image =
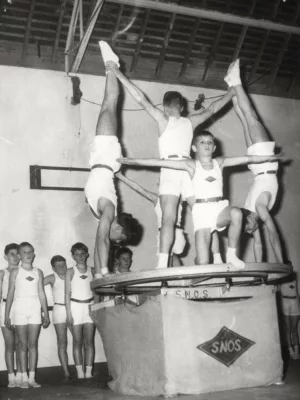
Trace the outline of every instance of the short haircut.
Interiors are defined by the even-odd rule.
[[[184,105],[184,101],[183,97],[180,92],[174,91],[167,91],[164,95],[163,100],[163,104],[169,106],[178,106],[179,108],[183,108],[185,104]]]
[[[18,247],[18,251],[20,251],[21,248],[26,247],[28,246],[32,248],[33,252],[35,250],[33,246],[33,245],[28,242],[24,242],[20,243]]]
[[[132,258],[133,252],[127,247],[122,247],[117,250],[115,258],[116,257],[118,259],[124,254],[129,254]]]
[[[78,242],[74,244],[71,248],[71,252],[72,256],[74,254],[76,250],[82,250],[86,252],[86,253],[90,252],[88,251],[88,247],[84,244],[80,242]]]
[[[210,131],[206,130],[197,130],[197,127],[194,133],[193,142],[192,140],[192,145],[195,145],[196,142],[199,137],[205,137],[207,136],[211,137],[215,145],[216,143],[216,141],[214,136]]]
[[[6,255],[8,254],[10,250],[17,250],[18,252],[19,246],[19,245],[15,243],[11,243],[7,245],[6,245],[4,249],[4,254]]]
[[[140,233],[140,226],[138,222],[131,214],[126,213],[122,213],[117,216],[117,222],[123,229],[123,233],[126,237],[126,242],[131,242],[135,240]]]
[[[61,261],[66,262],[66,260],[63,256],[59,255],[56,255],[52,257],[50,262],[52,267],[54,267],[54,265],[56,262],[60,262]]]

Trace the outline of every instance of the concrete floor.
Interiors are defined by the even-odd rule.
[[[72,380],[69,384],[61,383],[62,375],[59,368],[44,368],[38,370],[37,381],[43,385],[41,389],[32,389],[22,390],[18,388],[10,389],[6,388],[6,372],[0,372],[0,400],[54,400],[52,399],[66,400],[70,399],[75,400],[128,400],[133,398],[137,399],[150,400],[157,399],[154,397],[138,397],[118,395],[107,388],[107,380],[108,376],[105,364],[98,364],[95,368],[93,380],[84,381]],[[289,362],[284,386],[273,386],[222,392],[217,392],[198,395],[180,395],[180,400],[300,400],[300,360]],[[75,369],[71,369],[72,376],[75,376]]]

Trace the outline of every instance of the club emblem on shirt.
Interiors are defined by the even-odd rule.
[[[210,176],[206,178],[205,179],[205,180],[211,183],[217,179],[211,176]]]
[[[25,278],[25,279],[29,281],[33,281],[35,279],[33,277],[29,276]]]
[[[87,276],[85,275],[81,275],[80,278],[84,280],[85,279],[87,279]]]
[[[202,351],[228,367],[229,367],[244,353],[252,346],[256,343],[240,335],[224,326],[223,326],[217,335],[212,339],[196,347],[201,351]]]

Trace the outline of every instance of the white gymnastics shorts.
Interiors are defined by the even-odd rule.
[[[88,203],[94,216],[99,219],[98,208],[98,202],[99,198],[105,198],[111,201],[115,207],[115,213],[117,213],[117,196],[114,181],[114,173],[119,170],[120,166],[116,159],[121,157],[121,149],[120,144],[116,136],[104,136],[100,135],[95,137],[90,158],[90,164],[91,168],[96,165],[99,165],[99,167],[91,169],[85,188],[85,195]]]
[[[161,168],[159,188],[159,195],[173,195],[179,197],[181,196],[184,201],[189,197],[194,196],[194,192],[190,176],[187,171],[169,169],[165,168]]]
[[[199,203],[195,203],[192,210],[192,214],[194,227],[194,232],[196,232],[200,229],[205,229],[210,228],[212,233],[215,230],[222,231],[227,227],[217,228],[217,220],[219,215],[229,204],[228,200],[222,200],[217,202]]]
[[[79,303],[72,301],[71,302],[71,313],[74,321],[74,325],[79,325],[89,323],[93,323],[92,319],[90,318],[89,311],[89,305],[93,304],[92,300],[91,303]]]
[[[0,310],[0,326],[3,327],[5,326],[5,312],[6,302],[2,301],[1,303]],[[13,310],[14,304],[13,302],[10,313],[11,324],[14,325],[13,320]]]
[[[264,192],[269,192],[271,196],[269,201],[268,208],[270,210],[272,209],[275,203],[278,191],[278,182],[276,174],[262,174],[256,176],[247,196],[245,203],[244,208],[253,212],[256,212],[256,202],[259,196]]]
[[[52,321],[55,326],[55,324],[66,323],[67,321],[66,312],[66,308],[64,305],[54,304],[53,306],[52,317]]]
[[[291,298],[282,298],[281,296],[281,299],[282,311],[285,316],[299,316],[300,318],[300,306],[299,301],[296,297],[295,299]]]
[[[17,298],[14,301],[13,317],[13,321],[14,325],[24,325],[33,324],[37,325],[42,323],[41,314],[41,306],[40,301],[38,296],[33,297],[29,297]]]

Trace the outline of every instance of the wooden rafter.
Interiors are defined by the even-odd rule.
[[[61,3],[60,7],[60,11],[58,23],[56,33],[55,41],[52,54],[52,62],[55,62],[56,53],[58,48],[61,34],[62,27],[65,11],[66,4],[67,0],[63,0]]]
[[[145,10],[145,15],[144,22],[141,29],[137,44],[132,61],[130,68],[130,73],[135,72],[138,60],[140,54],[141,48],[144,38],[146,30],[150,15],[151,10],[150,9],[146,9],[148,10]]]
[[[117,18],[113,34],[112,35],[112,42],[113,46],[115,46],[117,37],[117,32],[118,32],[121,20],[124,9],[124,5],[122,4],[121,3],[119,10],[117,17]]]
[[[268,20],[239,16],[234,14],[204,9],[205,8],[195,8],[183,6],[172,3],[164,3],[152,0],[107,0],[105,2],[129,5],[137,7],[154,9],[168,13],[185,15],[213,20],[252,27],[268,30],[300,35],[300,27],[278,23]]]
[[[31,0],[29,13],[28,15],[26,27],[24,40],[23,45],[21,60],[23,62],[25,61],[27,54],[28,47],[30,35],[32,20],[34,12],[36,1],[37,0]]]
[[[249,84],[252,78],[256,73],[258,67],[266,45],[268,38],[269,38],[270,30],[268,30],[264,32],[263,39],[258,53],[254,64],[250,73],[248,77],[247,81]],[[271,19],[275,20],[281,1],[282,0],[277,0],[275,4],[274,5],[272,12]]]
[[[217,47],[221,38],[223,31],[225,23],[223,22],[222,22],[219,27],[219,29],[216,36],[207,61],[206,64],[202,77],[202,81],[205,81],[206,79],[209,68],[211,67],[214,61],[216,53]],[[230,8],[232,0],[227,0],[226,4],[226,8],[227,12]]]
[[[183,77],[186,71],[191,55],[193,47],[201,21],[201,20],[199,17],[195,22],[192,34],[190,38],[186,55],[180,71],[179,77]]]
[[[175,20],[176,18],[176,14],[172,14],[170,21],[169,28],[165,36],[162,48],[160,53],[160,57],[155,70],[155,75],[158,76],[160,75],[165,57],[167,49],[171,35],[174,25]]]
[[[79,0],[79,22],[80,36],[80,40],[82,40],[84,32],[84,28],[83,15],[83,0]]]
[[[84,33],[83,37],[77,50],[77,52],[72,64],[71,71],[71,72],[76,73],[77,73],[83,58],[86,49],[91,35],[102,7],[103,5],[104,0],[98,0],[96,4],[92,15],[90,19],[89,24],[85,32]]]
[[[238,57],[244,41],[248,28],[248,26],[243,26],[240,34],[238,42],[233,55],[232,60],[233,61],[237,59]],[[257,1],[258,0],[252,0],[251,8],[250,8],[248,16],[251,17],[253,14]]]
[[[291,38],[291,33],[286,33],[281,48],[276,61],[275,66],[276,66],[271,73],[270,79],[268,85],[269,88],[272,88],[274,82],[278,73],[278,71],[282,62],[284,58],[285,53]],[[292,22],[294,24],[296,23],[300,14],[300,2],[298,2],[297,7],[296,13],[294,15]]]
[[[65,69],[66,73],[69,73],[70,67],[70,56],[69,54],[71,47],[72,42],[74,38],[74,34],[76,26],[78,14],[79,0],[74,0],[70,23],[68,33],[65,50]]]

